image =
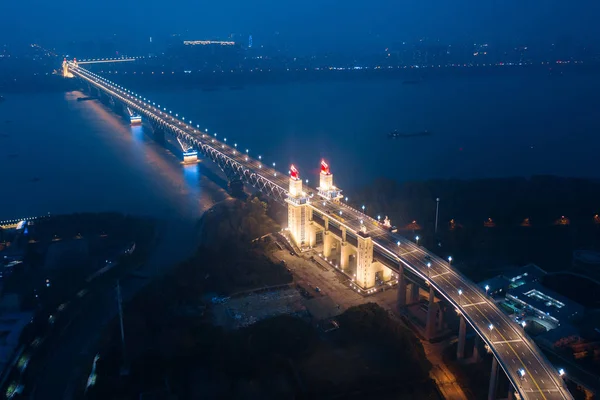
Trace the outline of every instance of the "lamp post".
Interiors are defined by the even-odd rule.
[[[417,246],[418,246],[420,237],[417,235],[415,238]]]
[[[488,295],[489,287],[490,289],[489,285],[485,285],[486,296]]]
[[[438,225],[439,207],[439,203],[440,199],[438,198],[436,198],[436,210],[435,227],[435,233],[437,234],[438,229]]]
[[[448,264],[451,265],[452,260],[452,256],[448,256]]]
[[[463,293],[462,289],[460,289],[458,290],[459,300],[459,306],[462,306],[462,293]]]

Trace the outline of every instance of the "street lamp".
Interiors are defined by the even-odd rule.
[[[448,264],[450,265],[452,261],[452,256],[448,256]]]
[[[491,332],[494,328],[493,324],[489,324],[488,329],[489,327],[489,329]]]
[[[488,295],[489,287],[490,289],[489,285],[485,285],[486,296]]]
[[[428,278],[430,278],[430,274],[431,262],[428,262],[427,265]]]
[[[436,211],[435,228],[435,233],[437,234],[438,229],[438,225],[439,207],[439,203],[440,199],[438,198],[436,198]]]
[[[561,377],[565,375],[565,370],[562,368],[561,367],[558,371],[560,377],[561,375]]]
[[[417,246],[420,238],[418,235],[415,237],[416,242]]]
[[[462,293],[463,293],[462,289],[460,289],[458,290],[459,300],[459,305],[462,305]]]
[[[526,321],[522,321],[521,324],[523,328],[525,328],[527,324],[526,325]]]
[[[362,205],[363,214],[365,211],[365,207],[366,206]]]

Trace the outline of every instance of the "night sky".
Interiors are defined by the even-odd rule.
[[[6,0],[0,2],[0,42],[43,40],[48,45],[59,45],[74,37],[81,39],[101,39],[115,35],[130,42],[149,40],[149,36],[159,37],[173,33],[180,33],[186,39],[226,38],[230,33],[253,34],[256,43],[267,42],[279,31],[279,39],[294,49],[347,48],[388,44],[395,41],[410,40],[426,37],[431,40],[440,39],[445,43],[463,41],[546,42],[566,37],[579,41],[593,41],[600,37],[600,2],[591,0],[410,0],[373,0],[369,1],[311,0],[298,1],[264,0],[219,0],[213,1],[189,0],[91,0],[69,1],[29,0]]]

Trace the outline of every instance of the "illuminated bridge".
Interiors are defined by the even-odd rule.
[[[237,144],[217,139],[217,134],[211,134],[181,117],[135,93],[81,67],[75,62],[64,62],[65,77],[71,75],[84,81],[92,91],[109,98],[111,104],[119,104],[136,112],[159,133],[174,135],[182,144],[187,144],[215,162],[230,180],[240,180],[255,187],[288,207],[288,229],[295,244],[301,248],[313,247],[323,242],[322,255],[344,272],[354,271],[354,289],[364,294],[375,291],[377,279],[397,283],[398,303],[400,307],[407,303],[407,289],[411,288],[408,301],[418,299],[420,286],[429,291],[426,333],[429,338],[440,324],[441,313],[437,313],[438,301],[443,299],[455,307],[460,316],[457,353],[458,358],[464,358],[465,339],[467,327],[471,327],[494,354],[490,384],[489,398],[495,398],[499,367],[504,371],[519,397],[526,399],[571,399],[560,372],[554,368],[523,330],[497,307],[490,297],[451,266],[451,260],[443,260],[411,241],[391,231],[388,223],[384,224],[345,204],[340,189],[333,184],[333,175],[325,161],[321,165],[320,184],[316,189],[303,184],[297,169],[292,165],[288,174],[277,171],[274,164],[267,166],[260,157],[251,157],[248,150],[239,149]]]

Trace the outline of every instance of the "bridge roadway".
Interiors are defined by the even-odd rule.
[[[341,215],[341,219],[335,219],[335,224],[346,227],[348,234],[355,236],[364,223],[374,243],[374,250],[397,265],[401,265],[433,286],[437,296],[441,295],[457,309],[491,349],[499,363],[520,396],[525,399],[573,399],[557,370],[552,366],[539,349],[528,337],[520,326],[503,313],[487,295],[480,290],[478,286],[453,269],[449,263],[403,237],[390,232],[373,219],[363,213],[340,202],[327,201],[318,196],[317,191],[305,185],[305,191],[311,199],[310,206],[313,211],[327,217],[331,214]],[[144,115],[150,114],[177,129],[185,131],[190,136],[243,165],[250,170],[267,179],[281,191],[287,193],[289,179],[287,174],[278,172],[261,161],[250,157],[236,148],[198,131],[193,127],[146,102],[107,80],[82,68],[76,67],[71,63],[69,67],[71,72],[140,111]],[[427,255],[430,259],[431,267],[427,267]],[[520,371],[526,372],[522,377]],[[334,218],[329,217],[333,223]]]

